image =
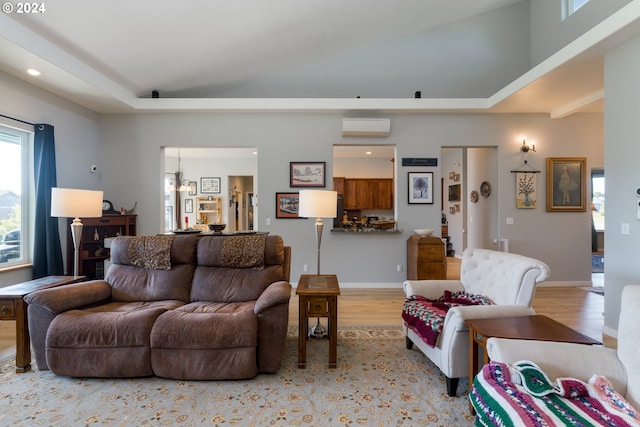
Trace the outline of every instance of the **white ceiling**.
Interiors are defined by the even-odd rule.
[[[106,2],[58,0],[44,3],[46,11],[41,14],[0,13],[0,70],[48,90],[98,112],[256,110],[357,110],[546,112],[559,117],[575,111],[602,111],[603,52],[640,32],[635,18],[611,20],[606,26],[590,32],[488,99],[420,100],[313,100],[307,99],[285,100],[171,99],[149,100],[151,91],[158,88],[168,92],[243,83],[284,72],[292,68],[361,47],[392,40],[522,1],[518,0],[405,0],[398,2],[386,0],[193,0],[178,2],[160,2],[156,0],[113,0]],[[26,75],[25,70],[31,67],[41,70],[44,74],[36,79]],[[636,6],[632,13],[640,15]]]

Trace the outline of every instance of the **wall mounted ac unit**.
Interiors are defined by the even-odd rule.
[[[387,137],[390,133],[390,119],[386,118],[343,118],[342,129],[342,136],[361,137]]]

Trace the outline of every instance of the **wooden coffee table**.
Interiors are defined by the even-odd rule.
[[[49,276],[43,278],[37,279],[6,287],[0,288],[0,320],[16,320],[16,372],[21,373],[28,372],[31,368],[31,356],[30,339],[28,326],[27,305],[23,297],[30,293],[40,290],[69,284],[79,282],[84,280],[86,276]]]
[[[483,347],[483,364],[489,363],[486,345],[487,340],[492,337],[501,338],[565,342],[592,345],[602,343],[568,327],[548,317],[541,315],[530,315],[532,316],[509,317],[490,319],[471,319],[465,321],[469,328],[470,345],[469,358],[469,387],[471,387],[474,378],[480,368],[478,363],[479,347]]]
[[[302,369],[306,368],[306,341],[308,337],[308,320],[310,316],[315,317],[328,317],[329,345],[329,368],[336,368],[337,364],[337,299],[340,292],[338,281],[336,275],[330,275],[301,275],[296,288],[296,293],[299,297],[299,324],[298,357],[298,368]]]

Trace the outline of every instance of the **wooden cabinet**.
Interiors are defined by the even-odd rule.
[[[105,248],[104,238],[122,235],[136,235],[136,225],[137,215],[127,215],[113,214],[95,218],[81,218],[83,229],[80,245],[78,249],[79,255],[78,274],[86,276],[89,279],[99,279],[104,277],[104,260],[109,259],[109,249]],[[67,270],[73,272],[74,252],[74,246],[70,226],[72,219],[68,219],[67,266]]]
[[[445,251],[445,246],[443,240],[437,237],[428,237],[413,235],[407,240],[407,280],[446,279],[447,261]]]
[[[203,226],[202,228],[208,231],[207,224],[218,224],[222,222],[222,197],[203,197],[196,197],[196,215],[197,225]]]
[[[393,179],[375,178],[334,178],[334,190],[344,195],[344,210],[393,210]]]

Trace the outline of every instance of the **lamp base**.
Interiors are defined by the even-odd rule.
[[[320,318],[317,318],[317,323],[311,329],[309,335],[312,338],[316,339],[320,339],[327,338],[328,336],[328,332],[324,326],[320,323]]]

